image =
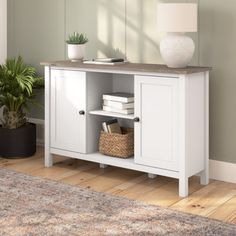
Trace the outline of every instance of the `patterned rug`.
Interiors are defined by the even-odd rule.
[[[46,236],[50,235],[55,236],[66,235],[64,236],[80,235],[84,236],[115,235],[119,236],[138,235],[192,235],[210,235],[231,236],[236,235],[236,225],[226,224],[222,222],[179,212],[126,199],[92,191],[91,190],[47,180],[18,173],[4,169],[0,169],[0,236],[20,236],[24,235],[31,236],[39,235]]]

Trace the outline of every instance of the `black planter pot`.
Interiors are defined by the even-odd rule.
[[[1,157],[14,159],[21,158],[29,157],[35,154],[36,150],[36,125],[31,123],[27,123],[27,124],[19,128],[15,129],[8,129],[2,128],[0,125],[0,155]]]

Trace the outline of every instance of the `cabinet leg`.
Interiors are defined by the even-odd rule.
[[[107,168],[109,166],[105,164],[100,164],[100,168],[103,169]]]
[[[153,179],[154,179],[158,176],[157,175],[149,173],[148,174],[148,178]]]
[[[208,171],[204,170],[200,173],[200,184],[203,185],[208,185],[209,184],[209,180]]]
[[[51,153],[45,151],[45,167],[52,167],[53,165],[53,157]]]
[[[188,195],[188,178],[180,178],[179,181],[179,196],[182,197],[187,197]]]

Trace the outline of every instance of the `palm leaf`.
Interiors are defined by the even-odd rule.
[[[33,88],[41,88],[44,86],[44,82],[43,78],[36,77],[36,72],[35,68],[26,65],[23,60],[21,56],[18,57],[13,59],[8,59],[4,65],[0,65],[0,107],[4,106],[10,111],[23,112],[23,108],[26,108],[28,103],[34,99]]]

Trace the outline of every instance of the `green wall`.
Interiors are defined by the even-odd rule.
[[[214,159],[236,163],[236,91],[235,93],[236,85],[236,8],[236,1],[232,0],[202,0],[200,3],[200,35],[199,40],[200,44],[199,59],[201,65],[211,65],[213,69],[210,80],[210,149],[211,155]]]
[[[195,2],[199,4],[199,32],[191,35],[196,43],[196,51],[192,65],[213,66],[210,81],[210,154],[212,159],[236,163],[236,110],[234,110],[236,101],[236,94],[234,90],[236,86],[236,42],[236,0],[230,0],[167,0],[52,0],[8,0],[8,57],[13,57],[19,54],[23,56],[26,62],[36,67],[43,74],[43,69],[38,63],[42,61],[66,59],[66,50],[65,39],[70,32],[77,31],[86,33],[91,41],[87,46],[87,58],[107,56],[126,56],[131,62],[162,63],[158,46],[162,35],[158,33],[156,20],[157,16],[156,10],[159,2]],[[43,118],[43,111],[32,109],[32,117]],[[43,101],[43,93],[38,97]]]

